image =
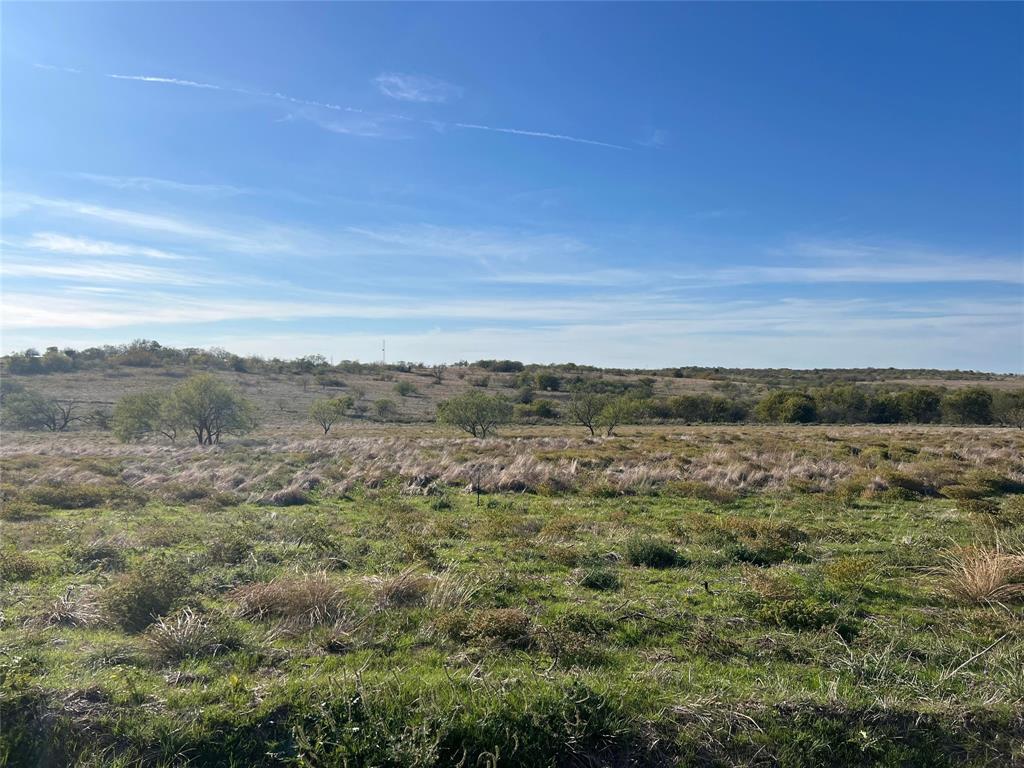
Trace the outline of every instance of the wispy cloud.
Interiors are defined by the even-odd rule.
[[[462,122],[447,122],[410,117],[406,115],[381,113],[333,103],[295,97],[279,92],[273,92],[233,87],[181,78],[162,76],[110,74],[106,76],[118,80],[136,81],[151,84],[166,85],[228,92],[286,102],[290,104],[364,115],[368,118],[379,121],[390,120],[423,125],[443,130],[449,127],[492,132],[625,150],[631,149],[619,144],[552,132],[495,126]],[[428,90],[417,91],[414,87],[404,92],[396,87],[395,93],[406,93],[409,97],[402,99],[408,101],[436,101],[437,99],[411,99],[412,94],[425,95],[432,92]],[[347,130],[336,130],[337,124],[333,128],[330,121],[314,121],[326,129],[338,133],[354,133]],[[445,84],[452,88],[458,87]]]
[[[215,90],[224,90],[223,86],[183,79],[166,77],[139,75],[108,74],[108,77],[119,80],[124,80],[166,84],[196,88]]]
[[[146,191],[165,190],[218,197],[226,197],[252,193],[256,191],[252,189],[222,184],[210,184],[188,183],[159,178],[139,176],[119,176],[80,172],[69,174],[74,177],[116,189]]]
[[[194,286],[218,284],[221,280],[170,269],[132,264],[94,261],[59,264],[50,262],[7,260],[3,263],[3,275],[8,277],[61,279],[99,284],[114,282],[141,284],[149,287],[170,286]]]
[[[183,260],[187,257],[156,248],[104,241],[81,237],[75,237],[47,232],[36,233],[23,244],[25,248],[65,254],[92,257],[138,257],[161,260]]]
[[[668,131],[663,129],[650,129],[642,138],[636,141],[638,145],[650,148],[660,149],[667,145],[670,135]]]
[[[281,227],[255,226],[242,231],[233,231],[189,219],[134,210],[97,205],[87,202],[20,193],[4,194],[5,211],[6,215],[17,215],[34,210],[61,217],[93,221],[131,230],[152,233],[206,247],[246,254],[303,254],[315,251],[322,252],[325,245],[321,238],[313,234]]]
[[[557,140],[604,147],[629,151],[629,147],[606,142],[560,134],[512,128],[499,127],[468,123],[453,123],[454,127],[465,129],[478,130]]]
[[[461,87],[437,78],[425,75],[410,74],[393,72],[386,72],[377,76],[374,81],[381,93],[391,98],[402,101],[424,103],[444,103],[461,97],[463,92]]]

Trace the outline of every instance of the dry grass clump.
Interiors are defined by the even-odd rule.
[[[82,627],[96,626],[103,623],[103,615],[92,591],[81,591],[76,595],[74,586],[69,586],[49,607],[41,618],[41,623],[47,626]]]
[[[480,579],[449,570],[435,579],[426,604],[429,609],[439,611],[446,611],[464,608],[472,602],[481,589]]]
[[[145,638],[154,654],[162,660],[177,660],[214,655],[221,650],[235,646],[237,642],[232,635],[188,607],[170,616],[158,619],[147,631]]]
[[[1003,552],[999,547],[991,549],[975,547],[958,547],[945,553],[943,557],[943,564],[938,570],[940,582],[940,591],[948,597],[959,601],[973,603],[996,603],[1024,598],[1024,554]]]
[[[374,576],[367,579],[373,590],[375,607],[379,610],[391,607],[404,607],[425,604],[436,579],[432,575],[423,573],[417,564],[406,568],[394,575],[388,576]]]
[[[345,614],[346,598],[341,588],[324,571],[300,576],[284,576],[269,582],[247,584],[236,588],[230,595],[237,604],[240,615],[252,619],[274,618],[310,626],[334,622]]]

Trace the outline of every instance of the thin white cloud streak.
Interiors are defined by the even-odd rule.
[[[5,278],[11,277],[56,279],[96,283],[119,282],[139,284],[150,287],[159,286],[173,286],[186,287],[219,284],[224,281],[164,268],[120,263],[90,261],[71,264],[63,264],[16,261],[6,259],[2,266],[2,273]]]
[[[545,132],[468,123],[461,123],[457,122],[452,124],[458,128],[474,130],[494,132],[563,141],[629,151],[629,147],[611,143],[559,134]]]
[[[164,190],[216,197],[228,197],[246,194],[253,194],[259,190],[223,184],[206,184],[188,183],[152,177],[117,176],[79,172],[70,174],[72,177],[120,190],[134,190],[145,191]]]
[[[484,131],[561,141],[630,151],[629,147],[612,143],[550,132],[501,127],[470,123],[456,122],[448,123],[436,120],[428,120],[393,114],[383,114],[348,106],[294,97],[278,92],[270,92],[233,87],[172,77],[137,75],[108,74],[107,77],[119,80],[228,92],[255,97],[269,98],[297,105],[361,114],[377,120],[395,120],[420,124],[443,129],[449,125],[463,129]],[[322,123],[321,127],[333,130]],[[333,131],[341,134],[346,131]]]
[[[179,86],[204,89],[217,90],[226,90],[222,87],[217,85],[176,78],[154,76],[132,75],[109,74],[108,77],[113,79],[175,85]]]
[[[25,248],[72,255],[95,257],[137,257],[161,260],[183,260],[187,257],[155,248],[125,244],[80,237],[74,237],[48,232],[40,232],[35,234],[21,245]]]
[[[199,245],[246,254],[291,254],[298,255],[323,251],[324,245],[321,239],[309,233],[280,227],[252,227],[242,234],[180,218],[131,210],[96,205],[80,201],[18,193],[4,195],[5,214],[18,216],[35,208],[57,216],[83,220],[97,221],[133,230],[149,232]]]
[[[452,99],[461,98],[463,91],[461,87],[437,78],[425,75],[417,75],[393,72],[386,72],[377,76],[374,81],[381,93],[396,100],[421,103],[445,103]]]

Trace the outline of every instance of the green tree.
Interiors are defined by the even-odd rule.
[[[992,411],[995,421],[1004,426],[1013,426],[1024,430],[1024,389],[1013,391],[998,391],[993,397]]]
[[[942,405],[943,415],[948,422],[959,424],[989,424],[992,420],[992,412],[993,398],[991,392],[981,387],[970,387],[949,392],[943,400]]]
[[[382,398],[374,401],[373,406],[374,412],[379,419],[387,421],[397,415],[398,409],[394,401],[387,398]]]
[[[311,404],[309,411],[310,418],[321,427],[326,435],[334,424],[343,418],[347,410],[353,406],[354,402],[353,397],[338,397],[334,398],[326,398],[315,401]]]
[[[792,390],[777,390],[769,393],[756,404],[754,412],[758,420],[764,422],[799,423],[807,423],[815,421],[817,417],[815,402],[807,393]]]
[[[255,427],[255,409],[252,403],[237,391],[211,374],[200,374],[192,377],[168,392],[155,392],[137,393],[125,396],[116,404],[113,418],[115,432],[120,439],[127,441],[154,433],[162,434],[173,441],[180,432],[187,431],[194,435],[199,445],[209,445],[219,443],[222,437],[229,434],[243,434]]]
[[[501,397],[488,395],[478,392],[471,391],[462,395],[454,397],[439,404],[437,411],[437,419],[439,423],[455,426],[477,437],[484,438],[498,426],[510,422],[513,414],[513,405]]]
[[[416,394],[418,391],[416,387],[413,383],[406,381],[399,381],[394,386],[395,393],[402,397],[407,397]]]
[[[606,401],[597,417],[596,424],[605,430],[606,436],[613,436],[615,430],[619,425],[633,421],[641,414],[642,404],[636,399],[627,395],[622,395]]]
[[[5,425],[15,429],[34,430],[46,430],[52,432],[62,432],[67,430],[72,423],[79,420],[77,413],[80,404],[74,400],[51,398],[29,390],[24,389],[5,396],[3,402],[3,420]]]
[[[173,441],[177,439],[179,425],[170,405],[170,392],[149,391],[126,395],[117,402],[113,411],[112,424],[115,436],[123,442],[129,442],[151,434],[160,434]]]
[[[898,392],[895,396],[899,411],[900,421],[911,423],[929,423],[938,422],[942,415],[942,398],[941,393],[931,388],[921,387],[916,387]]]
[[[608,396],[591,391],[581,389],[573,392],[568,408],[568,414],[573,421],[587,428],[592,436],[596,434],[596,430],[601,426],[600,415],[609,401]]]
[[[192,432],[200,445],[209,445],[220,442],[222,436],[229,434],[243,434],[255,427],[255,416],[253,404],[236,390],[211,374],[201,374],[192,377],[176,387],[172,392],[169,405],[170,414],[174,420]]]

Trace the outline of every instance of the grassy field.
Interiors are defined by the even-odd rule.
[[[615,438],[590,438],[567,427],[507,429],[495,440],[462,439],[437,427],[363,424],[315,438],[313,429],[266,426],[257,434],[209,448],[144,443],[123,445],[104,433],[6,434],[2,446],[3,504],[0,761],[11,765],[602,766],[651,765],[890,766],[1024,765],[1024,439],[1018,430],[937,427],[627,427]]]

